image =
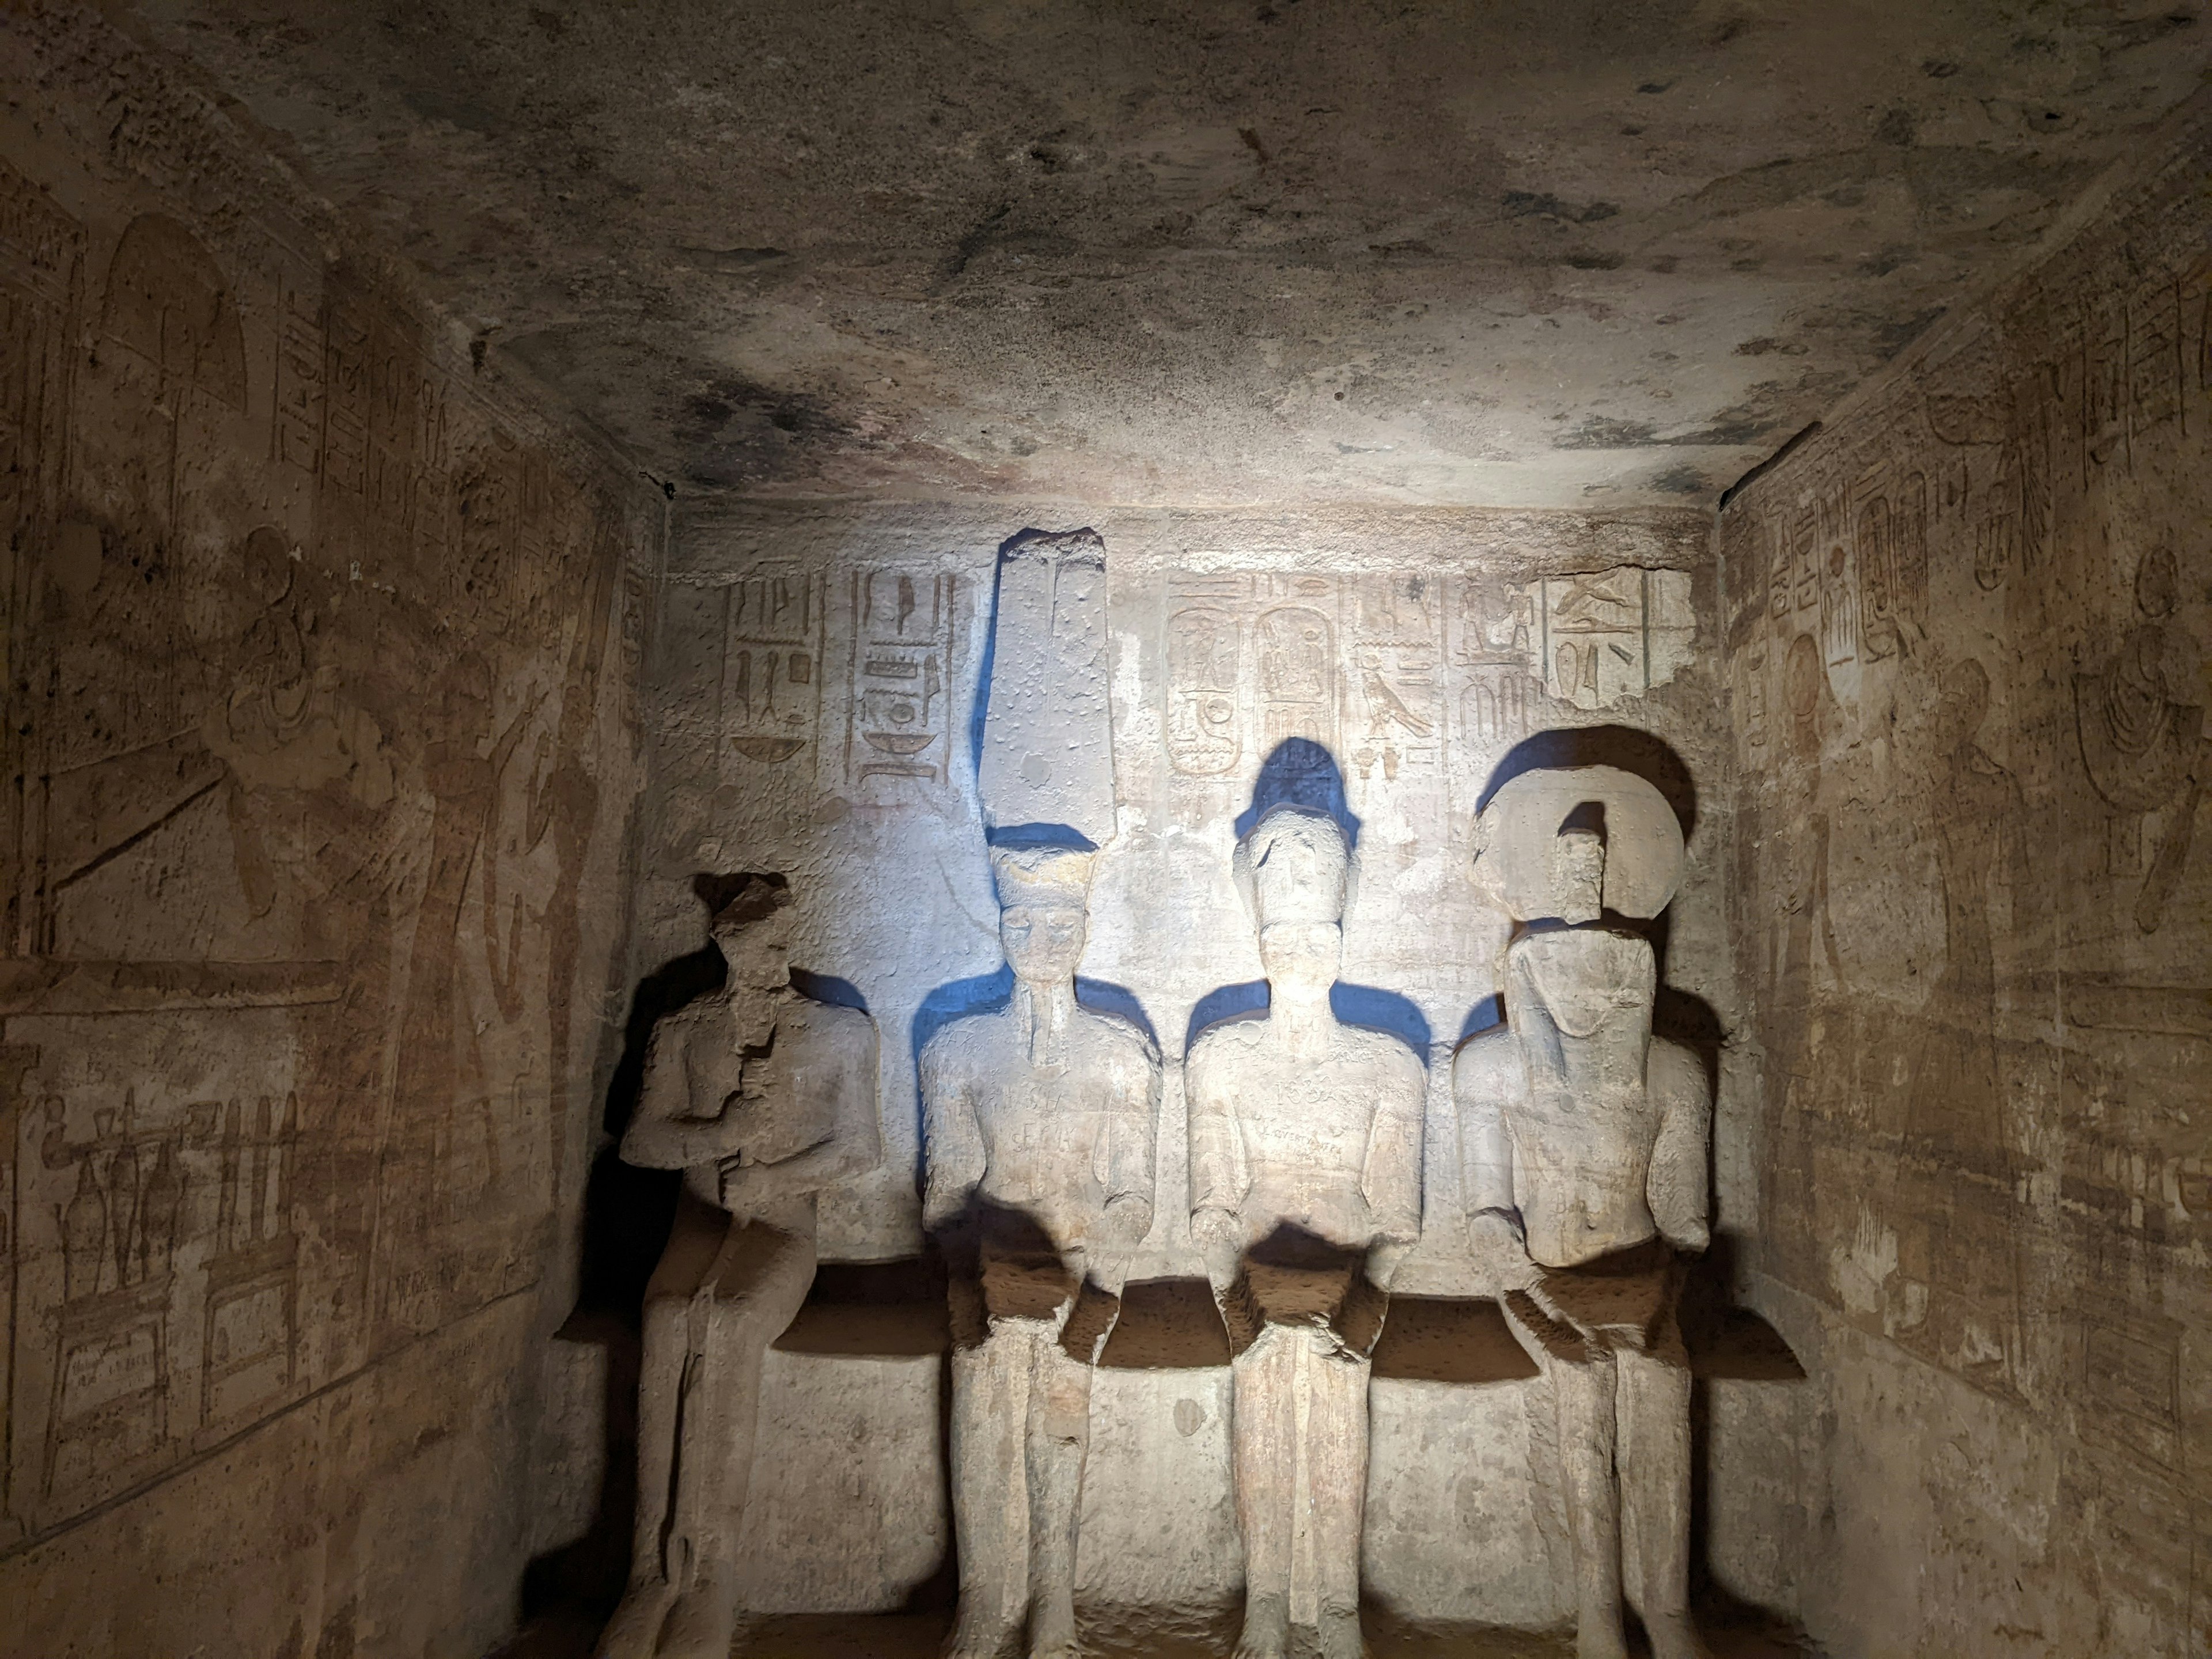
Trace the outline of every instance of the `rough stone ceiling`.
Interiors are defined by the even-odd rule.
[[[453,310],[680,490],[908,497],[969,491],[1136,502],[1382,501],[1622,507],[1706,501],[2014,258],[2205,76],[2212,47],[2200,0],[130,0],[122,9],[276,136],[311,181],[421,265]]]

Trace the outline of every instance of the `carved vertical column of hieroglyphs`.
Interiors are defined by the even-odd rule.
[[[757,790],[764,780],[793,772],[809,776],[815,771],[809,747],[818,743],[822,713],[825,578],[790,566],[757,568],[740,576],[724,589],[726,639],[720,695],[721,735],[719,769],[726,779]]]
[[[849,634],[841,775],[832,783],[867,800],[892,800],[896,780],[936,790],[950,783],[952,738],[956,577],[925,568],[867,567],[852,572],[846,600]]]
[[[1394,838],[1433,845],[1449,829],[1445,758],[1447,726],[1444,649],[1444,582],[1433,572],[1415,570],[1357,576],[1351,580],[1344,732],[1346,781],[1363,812],[1379,812],[1394,828],[1388,831]]]
[[[1334,578],[1302,573],[1185,570],[1167,574],[1164,732],[1170,763],[1178,775],[1195,779],[1248,778],[1273,757],[1278,763],[1310,764],[1314,757],[1304,750],[1276,755],[1285,743],[1301,739],[1338,758],[1341,687],[1338,585]]]

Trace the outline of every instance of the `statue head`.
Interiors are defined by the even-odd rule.
[[[720,906],[709,921],[711,936],[728,965],[727,985],[732,989],[769,990],[788,985],[792,896],[785,877],[774,873],[752,873],[741,878],[736,891]]]
[[[1271,987],[1291,994],[1324,994],[1335,981],[1341,964],[1341,927],[1350,869],[1349,846],[1335,817],[1314,807],[1286,802],[1272,808],[1237,846],[1232,872],[1255,918],[1262,961]]]
[[[1548,874],[1559,921],[1577,925],[1597,921],[1601,914],[1605,866],[1605,844],[1601,830],[1570,824],[1559,829],[1550,850]]]
[[[1049,845],[994,847],[990,860],[1000,908],[1000,937],[1007,963],[1024,983],[1046,986],[1073,978],[1087,939],[1087,902],[1096,853]]]

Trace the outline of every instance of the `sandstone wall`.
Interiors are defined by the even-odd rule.
[[[1730,928],[1762,1081],[1743,1173],[1756,1182],[1759,1300],[1803,1357],[1817,1394],[1794,1470],[1775,1469],[1766,1562],[1743,1590],[1791,1600],[1839,1654],[2189,1655],[2212,1650],[2212,1293],[2205,1072],[2212,1046],[2212,837],[2200,820],[2212,621],[2212,201],[2203,190],[2212,124],[2202,98],[2156,167],[2109,197],[2064,246],[1954,324],[1723,508],[1717,534],[1741,782]]]
[[[662,506],[472,362],[466,336],[422,307],[210,100],[85,14],[10,8],[0,39],[0,605],[6,702],[0,782],[0,1654],[480,1655],[506,1629],[544,1503],[532,1485],[551,1328],[568,1310],[586,1139],[609,1030],[646,576]]]

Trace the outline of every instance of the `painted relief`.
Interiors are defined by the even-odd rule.
[[[0,818],[8,925],[0,942],[0,1083],[7,1086],[5,1288],[8,1529],[36,1534],[357,1370],[386,1348],[533,1282],[547,1249],[577,1062],[597,1045],[575,996],[592,995],[603,933],[585,914],[586,864],[618,833],[628,752],[605,737],[625,518],[619,487],[583,483],[423,354],[417,321],[347,275],[289,252],[245,270],[176,218],[145,213],[88,237],[13,172],[0,172],[0,400],[10,793]]]
[[[2203,589],[2212,337],[2199,171],[2179,161],[2115,207],[2113,222],[2067,246],[1934,343],[1917,366],[1729,505],[1721,528],[1743,799],[1739,807],[1740,967],[1760,995],[1765,1150],[1759,1227],[1764,1267],[1864,1332],[1991,1398],[2069,1464],[2069,1514],[2094,1517],[2047,1546],[2085,1564],[2102,1617],[2122,1602],[2144,1644],[2178,1652],[2202,1646],[2203,1602],[2190,1591],[2188,1471],[2205,1455],[2177,1401],[2180,1332],[2212,1317],[2203,1288],[2212,1210],[2187,1085],[2209,1036],[2212,870],[2198,822],[2212,756],[2203,730],[2212,600]]]

